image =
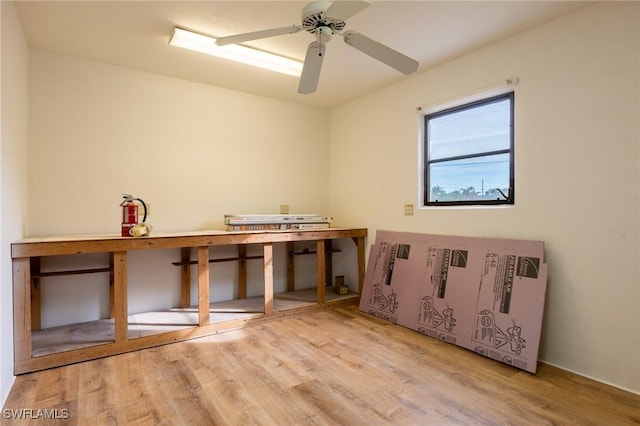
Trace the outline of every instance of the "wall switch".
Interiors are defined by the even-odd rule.
[[[405,204],[404,207],[404,215],[406,216],[410,216],[414,214],[414,205],[412,204]]]
[[[280,206],[280,214],[289,214],[289,205],[285,204],[281,205]]]

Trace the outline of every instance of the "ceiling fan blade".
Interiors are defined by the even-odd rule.
[[[307,50],[304,64],[299,84],[298,93],[307,94],[315,92],[316,90],[325,53],[325,46],[315,41],[310,43]]]
[[[375,41],[368,37],[354,31],[346,31],[342,36],[347,44],[401,72],[407,75],[416,71],[419,65],[417,61],[380,43]]]
[[[329,17],[338,20],[344,21],[368,7],[372,4],[370,0],[359,0],[357,1],[335,1],[328,7],[324,13],[324,17]]]
[[[294,24],[290,26],[270,29],[246,33],[216,38],[216,45],[221,46],[225,46],[225,45],[242,43],[248,41],[260,39],[277,36],[285,34],[292,34],[299,31],[303,28]]]

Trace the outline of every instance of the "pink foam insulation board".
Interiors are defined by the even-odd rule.
[[[544,261],[544,244],[540,241],[464,237],[387,231],[377,231],[376,243],[371,247],[360,304],[362,311],[415,330],[428,336],[469,349],[479,354],[530,372],[536,372],[547,281],[547,267]]]

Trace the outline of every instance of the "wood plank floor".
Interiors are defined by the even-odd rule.
[[[432,339],[411,330],[363,314],[353,305],[270,322],[202,338],[24,375],[17,377],[2,413],[1,424],[14,425],[347,425],[622,425],[640,424],[640,395],[631,394],[541,363],[536,376],[477,355],[467,350]],[[21,413],[28,416],[27,420],[7,419]],[[59,416],[58,420],[45,420],[44,416]]]

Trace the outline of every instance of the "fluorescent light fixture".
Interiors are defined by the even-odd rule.
[[[240,45],[217,46],[215,43],[215,38],[178,28],[174,28],[169,44],[173,46],[179,47],[246,64],[257,67],[293,76],[299,77],[302,71],[303,63],[295,60],[267,52]]]

